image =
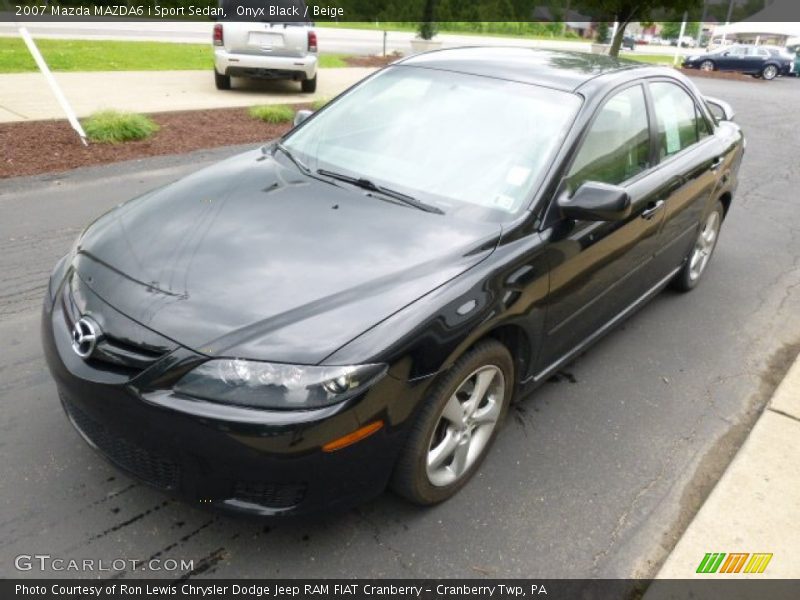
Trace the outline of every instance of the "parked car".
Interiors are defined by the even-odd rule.
[[[317,81],[318,53],[317,36],[311,22],[303,19],[305,4],[303,0],[275,0],[269,5],[285,9],[286,13],[274,16],[268,14],[243,20],[237,16],[237,7],[263,9],[265,4],[259,0],[220,0],[220,4],[225,8],[226,20],[217,21],[213,28],[214,60],[214,76],[217,89],[231,90],[231,78],[285,79],[299,81],[303,92],[312,93],[316,91]],[[300,15],[296,17],[286,16],[292,14]]]
[[[622,47],[631,51],[635,51],[636,41],[633,36],[624,36],[622,42]]]
[[[786,47],[786,51],[793,56],[793,63],[792,74],[796,77],[800,77],[800,44],[794,44]]]
[[[697,47],[697,42],[692,36],[684,35],[679,39],[675,38],[670,40],[670,45],[674,46],[678,46],[682,47],[691,48]]]
[[[745,143],[728,105],[704,99],[690,80],[675,70],[587,54],[517,48],[462,48],[420,54],[397,62],[353,87],[314,114],[298,113],[295,128],[278,140],[229,159],[121,205],[90,224],[52,272],[44,301],[42,345],[68,418],[88,442],[119,467],[147,483],[214,506],[261,515],[282,515],[350,506],[390,487],[416,504],[432,504],[450,498],[476,473],[514,400],[524,396],[670,284],[686,292],[702,282],[732,202]]]
[[[702,54],[693,55],[686,58],[683,63],[684,68],[695,68],[710,71],[716,70],[725,71],[734,71],[761,77],[769,81],[780,75],[788,75],[793,68],[793,60],[788,54],[772,53],[767,47],[736,44]]]

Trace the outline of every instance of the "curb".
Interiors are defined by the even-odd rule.
[[[731,579],[800,579],[800,470],[800,356],[798,356],[779,385],[744,443],[656,575],[656,579],[710,580]],[[645,599],[655,596],[659,587],[655,580]]]

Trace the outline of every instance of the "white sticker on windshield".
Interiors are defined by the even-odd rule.
[[[515,200],[511,197],[507,195],[501,194],[494,198],[494,203],[497,207],[508,211],[513,207]]]
[[[526,181],[530,173],[530,169],[522,166],[514,166],[509,171],[506,177],[506,182],[510,185],[518,187]]]
[[[679,118],[673,106],[664,102],[659,107],[665,128],[666,146],[666,152],[668,156],[681,150],[679,122]]]

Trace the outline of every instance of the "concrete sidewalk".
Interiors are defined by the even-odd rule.
[[[215,88],[211,68],[201,71],[70,72],[54,74],[68,100],[79,117],[84,117],[98,110],[112,108],[117,110],[147,113],[156,112],[248,106],[260,104],[302,103],[323,97],[334,97],[375,70],[371,68],[341,68],[319,69],[317,94],[301,94],[298,82],[282,81],[261,81],[234,79],[234,90],[220,91]],[[0,74],[0,122],[66,118],[42,75],[37,73]]]
[[[691,523],[657,575],[657,579],[728,578],[747,580],[770,578],[777,579],[800,579],[800,356],[778,388],[744,444]],[[697,569],[707,553],[725,553],[715,573],[697,574]],[[745,573],[754,553],[773,554],[762,573]],[[746,558],[726,562],[731,553],[748,553]],[[658,596],[658,582],[654,582],[646,598]],[[721,572],[725,570],[735,570],[738,562],[742,564],[738,573]]]

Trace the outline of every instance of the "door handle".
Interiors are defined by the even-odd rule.
[[[724,161],[724,158],[720,156],[720,157],[715,158],[710,167],[711,170],[714,171],[718,170],[722,165]]]
[[[650,220],[662,209],[666,202],[662,199],[657,201],[649,206],[641,213],[641,217],[646,220]]]

